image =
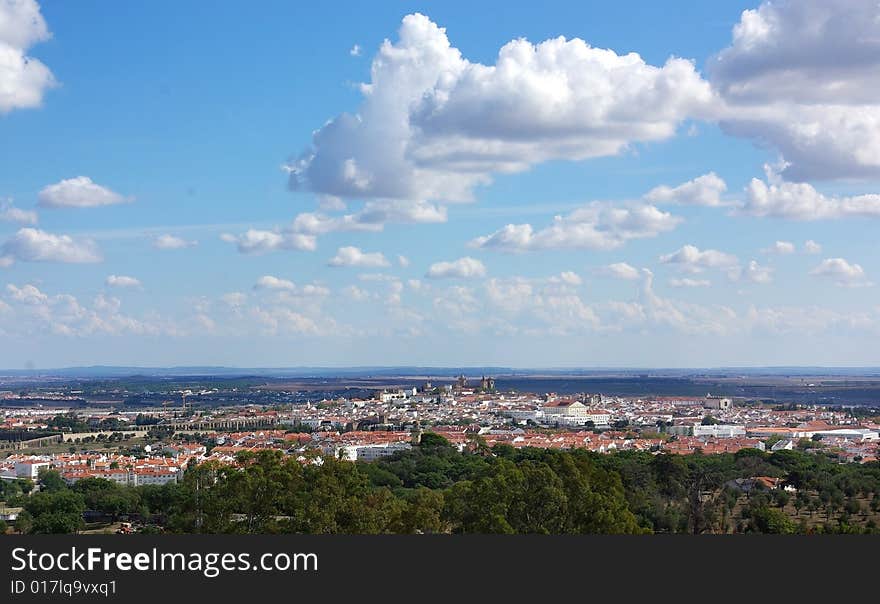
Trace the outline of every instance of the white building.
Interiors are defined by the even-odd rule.
[[[133,481],[129,483],[134,486],[151,485],[163,485],[172,482],[177,482],[179,475],[178,470],[169,468],[170,469],[137,469],[132,473]]]
[[[350,445],[339,448],[336,456],[342,460],[371,462],[381,458],[390,456],[400,451],[410,450],[411,446],[410,442],[394,442],[390,443],[363,445]]]
[[[731,438],[745,436],[746,432],[745,427],[741,425],[723,424],[717,424],[713,425],[694,425],[692,431],[692,435],[696,437],[704,437]]]
[[[582,425],[586,423],[587,407],[583,404],[577,401],[564,399],[550,402],[543,405],[542,410],[545,423],[551,424],[556,423],[574,425]]]
[[[417,393],[416,387],[409,389],[399,389],[391,391],[383,391],[379,396],[381,403],[387,403],[397,401],[405,400]]]
[[[874,430],[859,428],[843,428],[839,429],[817,431],[812,434],[818,434],[823,437],[833,437],[856,441],[877,441],[880,437],[880,433]]]
[[[551,424],[557,423],[567,425],[584,425],[591,421],[594,425],[607,425],[612,415],[606,410],[590,408],[578,401],[564,399],[546,403],[542,408],[544,423]]]
[[[34,480],[38,478],[40,470],[50,468],[50,461],[43,461],[29,460],[25,461],[16,462],[14,468],[16,477]]]

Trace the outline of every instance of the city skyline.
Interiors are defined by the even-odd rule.
[[[880,306],[876,284],[880,269],[872,233],[880,216],[880,134],[878,8],[875,2],[681,2],[682,12],[640,1],[614,7],[555,5],[539,14],[527,3],[504,4],[503,16],[458,2],[298,7],[271,1],[241,20],[243,7],[219,2],[208,15],[193,5],[116,6],[110,3],[53,4],[14,0],[0,3],[0,211],[0,367],[11,369],[100,365],[272,367],[434,366],[595,367],[880,366]]]

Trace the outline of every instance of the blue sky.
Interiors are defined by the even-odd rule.
[[[880,9],[871,0],[754,2],[479,3],[449,2],[324,3],[312,7],[286,2],[149,3],[0,1],[0,335],[0,368],[53,367],[88,364],[278,366],[422,365],[603,366],[880,365],[876,229],[880,216]]]

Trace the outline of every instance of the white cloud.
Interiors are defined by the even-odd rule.
[[[657,204],[672,203],[684,205],[711,206],[718,206],[722,205],[721,195],[726,191],[727,187],[725,182],[712,171],[673,188],[665,185],[658,186],[647,193],[644,197],[646,201]]]
[[[162,234],[154,239],[152,244],[155,249],[164,250],[169,250],[182,249],[196,246],[198,242],[188,240],[169,234]]]
[[[684,333],[699,334],[711,333],[718,335],[723,335],[729,333],[737,327],[737,316],[735,311],[728,307],[719,305],[709,307],[691,303],[664,298],[656,294],[653,289],[653,273],[649,270],[643,269],[644,277],[638,304],[641,312],[649,322],[659,325],[666,325]],[[637,317],[638,313],[629,313]]]
[[[880,10],[875,0],[800,0],[781,2],[763,2],[759,8],[744,11],[733,32],[732,44],[707,63],[711,81],[727,104],[719,112],[723,130],[778,148],[789,163],[784,176],[794,181],[822,178],[860,177],[880,175],[880,44],[877,32]]]
[[[671,138],[686,115],[701,114],[712,101],[712,91],[689,61],[671,57],[661,68],[647,64],[635,53],[623,55],[589,46],[584,40],[556,38],[535,45],[523,39],[513,40],[500,49],[495,66],[469,62],[449,41],[444,30],[419,13],[404,17],[396,44],[386,40],[373,60],[371,82],[360,87],[365,99],[355,114],[341,114],[316,131],[311,146],[289,167],[291,188],[348,198],[461,201],[470,200],[473,186],[488,183],[493,174],[520,171],[538,163],[555,159],[575,160],[619,154],[636,142]]]
[[[812,254],[817,254],[822,252],[822,246],[816,242],[812,240],[807,240],[804,244],[803,248],[805,253]]]
[[[397,258],[398,265],[403,268],[406,268],[410,266],[410,261],[407,257],[402,255],[398,255]]]
[[[48,302],[48,296],[39,290],[37,287],[30,284],[26,284],[22,287],[18,287],[13,284],[7,284],[6,289],[11,299],[15,301],[30,305],[36,305]]]
[[[297,236],[314,236],[333,232],[356,231],[379,231],[383,228],[381,223],[367,223],[358,221],[354,215],[348,215],[336,217],[320,213],[307,212],[297,215],[289,228],[278,234],[290,238]]]
[[[531,224],[509,224],[490,235],[476,238],[469,243],[473,247],[511,252],[519,252],[546,249],[591,249],[608,250],[618,248],[631,239],[649,238],[674,229],[682,220],[651,205],[635,204],[627,207],[601,202],[593,202],[565,216],[556,216],[552,225],[536,231]]]
[[[230,234],[221,234],[221,239],[226,242],[235,244],[239,252],[245,254],[260,254],[280,250],[314,251],[317,247],[316,238],[312,235],[298,233],[250,229],[243,234],[238,236]]]
[[[74,178],[66,179],[54,184],[46,186],[38,193],[39,205],[50,208],[71,207],[80,208],[95,207],[118,204],[133,201],[133,198],[123,196],[105,187],[93,182],[89,177],[79,176]]]
[[[710,268],[730,268],[739,264],[736,256],[713,249],[701,250],[695,246],[689,244],[672,253],[659,257],[660,263],[677,265],[682,271],[697,273]]]
[[[74,296],[67,294],[48,295],[32,285],[16,286],[10,283],[6,289],[8,296],[15,304],[12,328],[28,337],[32,337],[39,330],[44,330],[53,335],[76,337],[99,334],[106,335],[155,335],[172,331],[168,327],[156,322],[137,319],[121,312],[121,301],[117,298],[98,294],[90,305],[82,303]]]
[[[447,212],[445,207],[425,202],[404,202],[397,200],[375,200],[366,202],[360,210],[354,213],[337,216],[330,215],[323,212],[306,212],[298,214],[288,227],[269,231],[252,229],[241,235],[224,234],[220,237],[225,241],[237,244],[240,253],[261,253],[282,249],[313,251],[317,248],[317,236],[334,232],[378,232],[383,230],[386,223],[432,223],[447,222]],[[323,196],[321,200],[329,200],[334,206],[337,202],[344,208],[345,204],[334,196]]]
[[[228,306],[234,309],[239,309],[244,306],[248,298],[247,294],[240,292],[229,292],[221,296],[221,301]]]
[[[269,275],[266,275],[259,278],[254,286],[254,289],[282,290],[293,291],[295,288],[294,282]]]
[[[105,283],[107,286],[124,288],[141,288],[141,283],[138,279],[129,276],[115,275],[110,275],[106,278]]]
[[[7,266],[16,261],[32,262],[90,263],[102,261],[100,252],[94,242],[88,239],[75,239],[66,235],[57,235],[33,228],[28,227],[21,229],[0,247],[0,266]]]
[[[535,293],[535,287],[531,280],[520,277],[514,277],[505,279],[491,278],[486,282],[485,287],[488,301],[495,307],[507,313],[516,314],[536,304]]]
[[[769,267],[759,265],[757,261],[752,260],[744,267],[738,267],[730,270],[729,276],[733,280],[741,280],[758,284],[767,284],[773,281],[773,269]]]
[[[544,278],[513,277],[488,279],[483,287],[486,294],[478,298],[485,303],[484,312],[488,318],[483,321],[484,325],[477,324],[476,329],[485,328],[488,322],[492,333],[522,333],[534,337],[547,334],[564,335],[594,330],[600,327],[600,321],[595,309],[578,295],[575,288],[582,281],[574,273],[566,272]]]
[[[318,205],[319,209],[326,212],[339,211],[343,211],[347,208],[347,204],[343,200],[338,197],[330,195],[318,195]]]
[[[342,290],[343,295],[348,298],[355,301],[364,301],[370,299],[370,293],[366,290],[355,285],[351,285],[346,287]]]
[[[402,293],[404,289],[403,283],[399,281],[394,281],[389,284],[387,291],[387,296],[385,302],[387,305],[394,306],[400,305],[402,300]]]
[[[641,274],[638,269],[624,262],[618,262],[600,268],[596,270],[597,274],[624,280],[637,280],[641,278]]]
[[[361,224],[408,223],[442,223],[447,221],[447,211],[445,207],[421,201],[409,202],[404,202],[397,200],[384,200],[380,201],[371,201],[366,203],[361,211],[354,215],[352,219]]]
[[[25,210],[15,207],[9,199],[5,201],[0,201],[0,221],[29,225],[36,225],[38,222],[38,215],[36,211]]]
[[[746,200],[739,210],[741,213],[762,217],[774,217],[806,221],[852,217],[863,217],[880,218],[880,194],[871,194],[846,197],[826,196],[807,183],[794,183],[781,180],[775,173],[775,167],[765,166],[768,178],[768,183],[754,177],[746,189]]]
[[[842,258],[829,258],[824,260],[810,272],[811,275],[830,279],[839,285],[851,287],[872,285],[867,280],[865,271],[859,264],[851,263]]]
[[[711,282],[709,280],[686,278],[673,278],[668,281],[670,286],[678,288],[684,288],[707,287],[711,286]]]
[[[41,13],[39,4],[34,0],[3,0],[0,4],[0,116],[15,109],[32,108],[40,106],[45,92],[57,84],[50,70],[40,61],[25,54],[35,44],[49,39],[51,35]]]
[[[313,318],[285,307],[273,307],[269,308],[257,307],[251,310],[252,317],[264,326],[264,332],[268,335],[292,334],[297,335],[320,335],[332,330],[333,323],[328,320],[324,326],[320,324]]]
[[[389,267],[390,263],[381,252],[370,253],[364,252],[359,248],[354,246],[345,246],[339,248],[335,256],[328,261],[328,266],[337,267],[359,267],[370,268]]]
[[[784,241],[776,241],[774,244],[766,248],[762,249],[762,253],[769,254],[787,255],[795,252],[795,246],[792,242]]]
[[[571,271],[564,271],[557,277],[552,278],[557,279],[563,283],[573,286],[577,286],[582,284],[582,280],[580,276],[575,273]]]
[[[823,333],[853,330],[860,335],[870,329],[877,330],[879,314],[842,312],[814,306],[799,307],[791,306],[758,308],[752,305],[742,318],[742,324],[747,330],[764,334],[781,335],[792,334],[813,336]]]
[[[354,57],[357,57],[361,56],[362,49],[361,49],[360,45],[356,44],[354,44],[351,49],[350,48],[349,54]]]
[[[430,266],[425,276],[432,279],[456,278],[463,279],[480,278],[486,276],[486,268],[482,262],[476,259],[469,257],[463,257],[453,261],[444,261],[435,263]]]
[[[303,286],[298,289],[298,295],[306,297],[324,297],[330,295],[330,290],[325,286],[313,283],[303,285]]]

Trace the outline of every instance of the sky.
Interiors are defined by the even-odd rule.
[[[880,260],[876,236],[880,218],[880,5],[874,0],[603,2],[230,2],[212,3],[0,0],[0,367],[11,369],[94,365],[283,367],[302,366],[714,367],[795,365],[880,366]]]

